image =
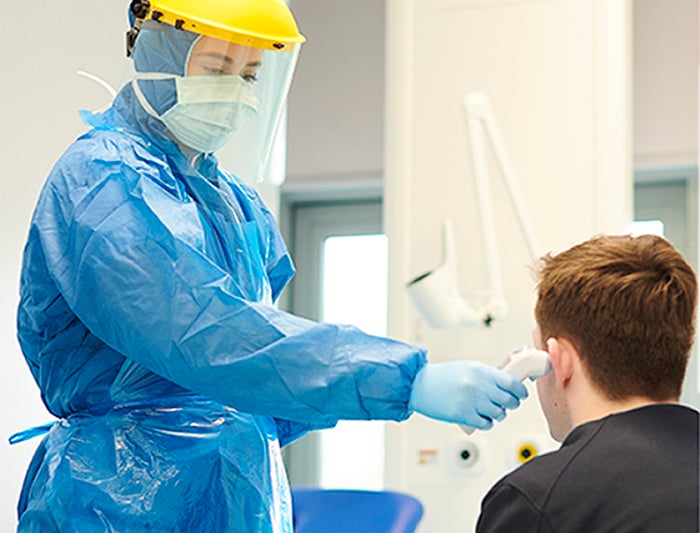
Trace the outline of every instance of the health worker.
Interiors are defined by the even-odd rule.
[[[53,167],[36,204],[23,259],[17,336],[45,406],[59,421],[15,436],[16,442],[45,432],[27,472],[18,507],[20,532],[292,532],[291,501],[280,449],[311,429],[332,427],[340,419],[403,421],[415,411],[437,420],[487,429],[528,393],[512,376],[472,361],[428,364],[424,348],[366,334],[353,327],[313,322],[275,309],[274,302],[295,271],[274,219],[254,190],[240,178],[255,178],[263,172],[303,38],[284,0],[154,0],[131,2],[133,25],[127,38],[136,73],[105,112],[83,115],[90,129],[69,147]],[[226,143],[232,143],[234,174],[220,168],[214,153]]]

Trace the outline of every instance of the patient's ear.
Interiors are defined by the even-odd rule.
[[[570,341],[563,337],[550,337],[546,342],[548,352],[550,356],[550,360],[555,376],[557,388],[566,389],[569,385],[573,376],[575,363],[576,351]]]

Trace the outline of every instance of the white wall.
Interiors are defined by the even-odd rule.
[[[309,183],[348,181],[361,181],[381,177],[383,164],[384,37],[384,1],[377,0],[292,0],[292,6],[300,28],[307,38],[307,42],[303,45],[296,75],[290,92],[289,103],[287,186]]]
[[[3,187],[0,229],[2,236],[0,275],[0,391],[0,470],[3,474],[0,486],[0,531],[9,531],[15,522],[16,501],[23,477],[38,439],[11,446],[6,442],[10,434],[51,420],[39,398],[39,393],[20,352],[15,335],[15,314],[18,301],[18,279],[22,248],[36,196],[54,161],[73,139],[85,129],[77,115],[78,109],[95,109],[109,102],[109,94],[94,82],[77,75],[76,70],[81,69],[100,75],[116,87],[128,77],[129,62],[124,58],[124,34],[127,25],[126,2],[122,0],[64,0],[60,2],[23,3],[1,0],[0,5],[0,68],[2,75],[0,114],[3,118],[0,154],[3,165]]]
[[[385,226],[390,242],[389,334],[427,346],[432,362],[466,358],[497,365],[509,352],[531,341],[534,284],[526,267],[531,262],[499,174],[492,164],[494,207],[509,314],[486,329],[430,330],[420,321],[404,293],[404,282],[437,266],[441,258],[440,225],[445,217],[454,221],[461,291],[472,298],[486,285],[482,241],[461,102],[466,91],[482,91],[489,95],[544,250],[557,250],[601,232],[622,232],[632,212],[631,21],[630,2],[619,0],[389,0],[388,25],[385,196]],[[476,520],[481,498],[496,479],[515,465],[517,444],[527,441],[551,447],[533,389],[532,399],[495,429],[466,440],[458,428],[414,416],[407,424],[391,426],[388,436],[387,468],[389,485],[418,495],[427,507],[421,531],[468,532]],[[457,470],[459,445],[477,445],[480,458],[471,469]]]
[[[381,176],[383,169],[383,113],[385,28],[384,0],[362,0],[351,2],[340,0],[293,0],[293,8],[301,29],[308,39],[302,50],[302,55],[290,96],[288,183],[294,185],[301,181],[340,181],[352,176]],[[633,0],[634,167],[697,164],[698,64],[698,0]]]
[[[698,0],[634,0],[634,144],[635,166],[639,168],[653,168],[667,166],[697,165],[698,137]]]

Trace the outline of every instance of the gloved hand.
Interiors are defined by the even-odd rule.
[[[468,361],[455,361],[446,363],[428,364],[420,370],[414,382],[409,405],[413,410],[433,419],[464,425],[480,429],[488,429],[492,427],[493,421],[505,418],[505,409],[515,409],[528,394],[524,385],[511,375],[481,363]]]

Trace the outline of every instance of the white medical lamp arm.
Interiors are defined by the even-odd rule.
[[[535,259],[541,255],[542,251],[521,187],[509,158],[488,98],[484,93],[469,93],[465,98],[464,108],[468,118],[472,112],[483,122],[484,129],[489,137],[495,156],[503,177],[517,218],[526,241],[531,258]]]
[[[478,206],[482,227],[482,233],[490,292],[489,299],[486,305],[491,318],[499,318],[505,314],[506,308],[500,258],[498,250],[497,235],[493,212],[491,184],[488,172],[484,134],[483,119],[490,112],[490,107],[487,97],[480,93],[469,93],[464,100],[464,107],[469,134],[468,139],[470,144]],[[492,133],[486,129],[487,134]]]

